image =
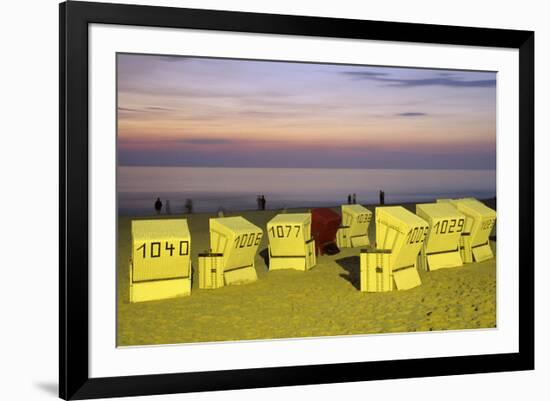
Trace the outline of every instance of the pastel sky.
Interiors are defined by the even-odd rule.
[[[171,166],[347,168],[496,169],[496,73],[362,66],[145,55],[118,54],[118,165]]]

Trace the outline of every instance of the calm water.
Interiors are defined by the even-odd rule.
[[[262,193],[267,199],[267,208],[333,206],[347,202],[348,193],[356,193],[358,203],[369,204],[378,203],[378,193],[380,189],[385,190],[386,203],[430,201],[439,197],[454,197],[473,196],[479,198],[490,198],[496,195],[496,170],[406,170],[312,169],[256,168],[206,168],[184,167],[118,167],[118,205],[120,214],[154,214],[153,203],[159,196],[164,204],[169,200],[171,213],[183,213],[186,198],[192,199],[195,212],[211,212],[223,208],[230,211],[257,209],[256,196]]]

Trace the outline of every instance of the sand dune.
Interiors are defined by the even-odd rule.
[[[198,290],[197,268],[193,274],[193,291],[190,297],[133,304],[128,302],[128,262],[130,254],[130,217],[120,217],[119,221],[118,252],[117,258],[118,294],[117,341],[119,346],[195,342],[221,341],[339,335],[460,329],[491,328],[496,326],[496,259],[432,272],[421,272],[422,286],[410,290],[385,293],[363,293],[359,292],[359,249],[344,249],[338,255],[318,257],[318,264],[308,272],[286,270],[269,272],[267,265],[267,236],[263,238],[256,260],[259,281],[239,286],[229,286],[214,290]],[[186,215],[192,237],[192,260],[195,267],[198,253],[207,250],[209,246],[208,219],[216,214],[205,214]],[[248,211],[237,213],[265,230],[266,224],[278,211]],[[369,237],[374,240],[374,223],[371,223]],[[496,255],[496,241],[491,243]]]

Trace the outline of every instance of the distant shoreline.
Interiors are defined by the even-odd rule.
[[[342,203],[337,205],[311,206],[280,208],[266,208],[265,210],[255,209],[242,209],[234,210],[221,208],[226,216],[237,215],[240,213],[261,212],[281,212],[285,211],[289,213],[298,213],[303,212],[309,209],[320,208],[340,209],[341,206],[349,203]],[[117,217],[159,217],[180,216],[182,217],[192,215],[217,215],[218,211],[197,212],[189,213],[180,212],[176,213],[167,213],[163,210],[159,215],[152,210],[149,214],[121,213],[117,211]],[[358,202],[356,203],[373,211],[376,207],[385,206],[402,206],[414,212],[415,212],[415,205],[422,203],[432,203],[436,202],[436,199],[430,199],[416,202],[388,202],[383,205],[375,203],[364,203]],[[496,197],[491,198],[477,199],[492,209],[497,210],[496,205]]]
[[[437,198],[474,197],[480,199],[490,198],[496,195],[496,181],[495,170],[423,170],[345,169],[241,168],[129,168],[121,167],[117,173],[116,195],[118,211],[123,214],[149,214],[154,212],[153,205],[158,197],[164,205],[168,199],[173,213],[182,213],[186,211],[185,204],[192,200],[194,212],[214,212],[221,208],[228,210],[257,210],[257,196],[264,195],[269,209],[317,207],[347,203],[348,195],[355,195],[358,203],[373,205],[379,202],[379,190],[385,191],[386,203],[430,202]]]

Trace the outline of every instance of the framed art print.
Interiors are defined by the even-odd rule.
[[[60,5],[60,395],[64,400],[534,369],[533,151],[534,32],[98,3],[67,2]]]

